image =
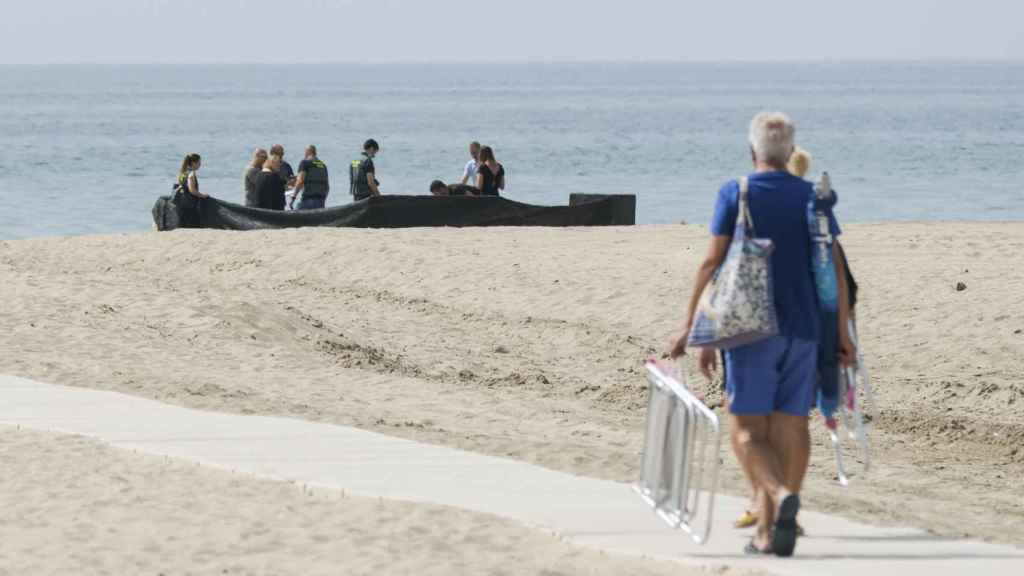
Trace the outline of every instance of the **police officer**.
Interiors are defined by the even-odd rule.
[[[351,192],[356,202],[373,196],[380,196],[379,183],[375,176],[375,170],[373,159],[380,149],[379,145],[374,139],[369,139],[364,143],[362,157],[351,162],[350,171]]]
[[[303,210],[324,208],[329,189],[329,178],[326,164],[318,158],[316,146],[311,144],[305,150],[305,156],[298,169],[298,175],[295,186],[295,195],[292,200],[301,193],[301,198],[297,210]]]

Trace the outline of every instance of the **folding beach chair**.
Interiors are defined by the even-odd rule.
[[[681,376],[673,377],[670,371],[652,359],[646,364],[649,396],[644,448],[641,463],[641,477],[634,488],[644,501],[671,527],[684,530],[698,544],[706,543],[710,535],[720,461],[721,432],[718,417],[696,396],[687,389]]]
[[[870,412],[875,406],[873,392],[860,349],[855,323],[851,320],[848,325],[850,337],[857,349],[857,357],[854,366],[841,369],[839,383],[839,401],[835,413],[830,417],[826,417],[825,421],[834,449],[839,483],[843,486],[848,486],[851,476],[846,469],[843,456],[844,439],[851,441],[857,457],[863,464],[859,472],[864,475],[869,471],[871,462],[870,445],[868,434],[870,430]]]

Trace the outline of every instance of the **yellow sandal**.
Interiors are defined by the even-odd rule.
[[[738,529],[742,529],[751,527],[757,524],[759,518],[758,514],[752,512],[747,509],[734,523],[734,527]]]
[[[757,524],[759,517],[758,515],[747,510],[734,522],[734,528],[741,529],[752,527]],[[800,525],[798,523],[796,528],[797,532],[797,535],[801,537],[805,536],[804,528]]]

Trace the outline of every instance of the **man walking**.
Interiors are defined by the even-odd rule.
[[[373,160],[380,148],[379,144],[373,139],[369,139],[364,143],[362,157],[351,162],[350,171],[351,192],[356,202],[373,196],[380,196],[379,182],[376,178],[375,169]]]
[[[327,165],[318,158],[316,146],[311,144],[305,149],[305,156],[299,167],[292,202],[301,192],[301,198],[297,210],[307,210],[324,208],[329,189],[329,182]]]
[[[813,405],[818,371],[818,349],[823,327],[814,282],[810,272],[811,246],[806,205],[814,193],[812,184],[787,172],[786,165],[794,150],[795,126],[784,113],[763,113],[753,117],[748,135],[754,172],[747,177],[731,181],[720,189],[711,226],[712,235],[706,255],[698,269],[681,335],[672,343],[670,355],[675,358],[685,353],[688,338],[703,292],[726,257],[741,209],[756,226],[758,237],[772,240],[771,278],[774,283],[774,308],[778,318],[778,334],[725,352],[725,380],[731,424],[735,429],[734,450],[761,499],[756,534],[744,550],[750,554],[793,555],[799,533],[796,518],[801,504],[799,495],[810,456],[808,415]],[[839,361],[847,366],[855,357],[855,350],[847,332],[848,290],[840,257],[834,254],[838,284],[839,316],[835,329],[839,335]],[[717,352],[711,348],[702,348],[699,358],[700,369],[709,379],[717,366]],[[828,231],[834,238],[842,232],[830,207],[827,211]]]

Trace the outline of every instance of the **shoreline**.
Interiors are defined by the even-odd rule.
[[[226,232],[245,233],[260,233],[302,230],[424,230],[514,230],[518,229],[571,230],[584,230],[592,228],[649,229],[668,228],[679,228],[707,230],[707,223],[683,222],[685,223],[640,223],[624,226],[500,226],[454,227],[443,226],[431,227],[387,228],[348,228],[316,227],[263,230],[232,230],[200,229],[191,231],[202,233],[222,233]],[[840,222],[844,232],[847,226],[861,227],[898,226],[965,226],[980,225],[1010,226],[1024,224],[1024,219],[1014,220],[991,220],[975,219],[953,220],[899,220],[865,221],[853,219]],[[80,238],[102,238],[146,235],[155,233],[162,234],[168,232],[158,232],[151,222],[149,226],[136,229],[105,232],[93,232],[77,234],[50,234],[7,238],[0,235],[0,243],[52,240],[68,240]],[[341,207],[345,205],[334,205],[327,208]]]

